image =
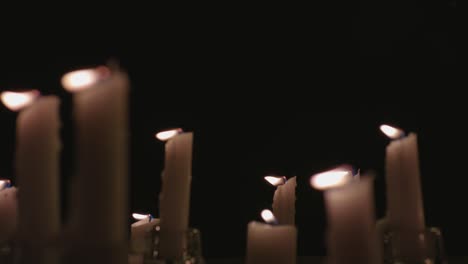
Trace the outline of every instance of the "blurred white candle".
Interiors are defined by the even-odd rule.
[[[418,153],[417,140],[416,134],[412,133],[405,137],[400,135],[396,136],[388,132],[388,130],[382,129],[382,131],[387,131],[386,135],[394,139],[390,143],[386,149],[386,159],[387,203],[390,225],[400,228],[411,229],[422,231],[425,227],[423,204],[420,177]]]
[[[417,138],[417,134],[411,133],[405,137],[402,130],[385,125],[381,125],[381,130],[389,137],[393,139],[386,148],[386,158],[385,162],[386,168],[386,186],[388,221],[389,229],[396,231],[400,230],[403,233],[411,233],[415,234],[425,229],[425,221],[420,177]],[[407,251],[400,253],[409,256],[421,251],[421,244],[418,240],[418,236],[413,234],[413,238],[409,237],[401,240],[402,246],[402,250]],[[416,255],[415,258],[420,258]]]
[[[55,96],[45,96],[39,98],[33,103],[21,111],[17,119],[17,141],[15,165],[19,189],[18,202],[18,238],[26,243],[42,243],[56,237],[60,230],[60,186],[59,167],[61,146],[59,132],[60,132],[59,99]]]
[[[10,240],[16,232],[17,220],[17,191],[16,187],[9,187],[3,188],[5,180],[0,180],[0,243]]]
[[[274,194],[272,208],[273,208],[273,212],[278,221],[279,224],[295,225],[295,207],[296,197],[295,193],[296,189],[296,176],[286,180],[286,178],[284,177],[266,176],[265,179],[271,184],[277,187]]]
[[[148,239],[151,239],[151,231],[156,228],[160,223],[159,219],[153,218],[149,215],[132,214],[134,218],[139,220],[131,225],[131,241],[132,253],[143,254],[148,251]]]
[[[297,247],[297,228],[293,225],[274,225],[267,223],[253,221],[248,224],[246,264],[270,263],[283,264],[292,264],[296,263]],[[262,213],[262,217],[268,222],[273,222],[276,220],[270,219],[265,219],[265,217],[274,217],[272,213],[264,210]]]
[[[375,213],[373,193],[373,178],[364,176],[357,179],[353,179],[351,171],[344,169],[338,168],[336,169],[314,175],[311,179],[311,185],[317,189],[324,190],[324,197],[327,215],[327,245],[328,253],[331,263],[338,264],[358,263],[371,264],[382,263],[381,252],[377,238],[377,234],[375,230]]]
[[[183,256],[183,252],[185,240],[185,235],[188,228],[190,203],[190,193],[192,166],[192,155],[193,133],[182,133],[180,129],[173,131],[172,136],[168,137],[171,133],[167,131],[156,135],[160,140],[168,140],[165,144],[165,160],[164,171],[162,175],[162,186],[159,198],[160,206],[160,224],[161,228],[160,235],[160,253],[162,258],[169,259],[181,259]]]
[[[128,123],[129,83],[127,75],[123,72],[116,70],[111,73],[106,67],[99,67],[94,69],[82,70],[69,73],[63,76],[62,84],[66,90],[73,92],[73,110],[76,128],[76,174],[72,184],[71,226],[73,243],[78,243],[86,247],[103,248],[111,247],[116,248],[114,256],[107,256],[113,261],[126,262],[128,257],[117,249],[126,247],[128,240],[128,204],[128,134],[129,127]]]

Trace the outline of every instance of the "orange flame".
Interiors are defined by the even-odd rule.
[[[158,132],[155,136],[156,138],[162,141],[166,141],[175,136],[178,134],[182,133],[184,131],[180,128],[176,128],[178,129],[174,129]]]
[[[402,136],[403,136],[404,133],[403,130],[387,125],[386,126],[385,124],[380,126],[380,130],[386,135],[390,138],[392,139],[396,139]]]
[[[61,79],[61,83],[65,90],[70,92],[74,92],[84,90],[89,88],[96,83],[102,80],[107,78],[110,74],[110,69],[104,66],[100,66],[96,68],[77,70],[64,74]]]

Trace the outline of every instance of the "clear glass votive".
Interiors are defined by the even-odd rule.
[[[201,233],[198,229],[194,228],[189,228],[186,233],[185,239],[184,252],[183,258],[179,260],[174,260],[162,259],[159,254],[159,242],[160,226],[158,225],[145,235],[145,241],[144,252],[137,252],[143,255],[143,264],[205,264],[205,261],[202,254],[202,250]],[[131,248],[130,252],[135,253],[136,246],[131,242]],[[141,251],[142,246],[138,246]]]
[[[387,230],[382,237],[383,241],[384,261],[385,264],[447,264],[446,256],[445,256],[442,233],[439,228],[434,227],[430,227],[421,232],[418,232],[406,230]],[[408,250],[404,243],[410,243],[412,249]]]

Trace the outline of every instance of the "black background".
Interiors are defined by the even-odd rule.
[[[448,253],[455,256],[465,253],[466,221],[464,217],[464,182],[462,137],[459,128],[463,121],[463,99],[455,94],[455,8],[453,3],[432,1],[418,2],[383,2],[362,1],[357,4],[335,2],[317,3],[313,6],[276,5],[184,6],[168,9],[147,9],[140,7],[109,15],[94,22],[82,17],[49,37],[45,35],[46,26],[25,32],[10,24],[3,44],[0,63],[0,89],[35,88],[46,94],[57,94],[62,99],[63,185],[64,222],[67,210],[67,184],[73,169],[73,127],[70,96],[60,86],[60,77],[69,70],[103,64],[115,58],[131,78],[130,110],[131,130],[130,211],[157,213],[157,197],[160,190],[160,173],[163,167],[164,145],[153,137],[155,132],[172,126],[195,132],[190,224],[202,231],[204,252],[207,257],[240,256],[244,255],[247,222],[259,219],[259,211],[271,206],[274,189],[263,180],[265,174],[298,175],[296,212],[300,255],[324,255],[323,234],[326,222],[321,194],[308,185],[310,175],[342,163],[350,163],[364,171],[376,171],[376,216],[381,217],[385,209],[384,151],[388,141],[377,128],[385,122],[418,133],[425,208],[428,225],[442,227]],[[13,167],[15,114],[1,107],[0,176],[14,179]]]

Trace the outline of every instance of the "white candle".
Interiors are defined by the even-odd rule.
[[[160,223],[159,219],[153,218],[150,216],[145,216],[142,218],[137,218],[141,220],[136,222],[131,225],[131,241],[132,253],[143,254],[148,251],[148,239],[150,239],[151,231],[156,228]],[[135,219],[135,213],[134,216]]]
[[[127,75],[123,72],[116,70],[111,73],[105,66],[94,69],[77,71],[66,74],[62,79],[62,83],[65,89],[75,93],[73,97],[73,107],[76,129],[76,174],[72,183],[72,207],[70,227],[71,243],[76,243],[88,248],[114,248],[113,253],[106,255],[107,261],[114,262],[127,262],[127,255],[120,251],[127,247],[128,213],[128,133],[128,104],[129,84]],[[72,254],[83,254],[82,262],[97,261],[100,256],[86,255],[91,250],[78,252]],[[76,262],[79,257],[75,257]]]
[[[291,264],[296,263],[297,247],[297,230],[295,226],[291,225],[275,225],[253,221],[248,224],[246,264],[270,263],[283,264]]]
[[[17,220],[17,191],[16,187],[10,187],[4,189],[0,187],[0,243],[10,240],[16,232]],[[1,179],[0,182],[4,182]]]
[[[296,198],[295,194],[296,186],[296,177],[293,177],[287,180],[275,180],[277,179],[281,179],[284,177],[278,178],[271,176],[266,176],[265,179],[273,185],[277,187],[274,194],[272,207],[274,215],[278,220],[279,224],[295,225],[295,206]]]
[[[15,100],[16,109],[11,110],[21,110],[17,118],[17,141],[15,163],[17,182],[19,187],[18,202],[17,237],[21,250],[21,254],[17,261],[21,263],[58,263],[59,257],[56,245],[61,226],[60,213],[59,165],[61,144],[59,134],[60,127],[59,106],[60,100],[55,96],[47,96],[36,98],[39,94],[33,91],[21,95],[22,100]],[[2,99],[8,100],[6,94]]]
[[[417,134],[411,133],[407,136],[403,136],[403,131],[389,126],[384,125],[380,128],[386,135],[393,139],[386,149],[386,181],[387,211],[388,225],[391,230],[408,234],[412,232],[413,236],[402,236],[401,243],[401,254],[411,258],[420,259],[421,249],[421,244],[416,233],[421,232],[425,229],[425,224],[423,202],[420,178],[419,163],[417,140]]]
[[[189,219],[190,193],[192,166],[192,155],[193,133],[182,133],[178,130],[178,134],[174,134],[173,137],[169,138],[165,145],[165,159],[164,172],[162,175],[162,186],[159,198],[160,206],[160,219],[161,223],[160,240],[160,254],[162,258],[169,259],[181,259],[183,255],[185,236],[188,227]],[[156,136],[161,139],[161,133]]]
[[[326,206],[328,226],[327,241],[328,256],[333,264],[361,263],[366,263],[371,264],[382,263],[381,254],[381,249],[378,242],[375,227],[375,212],[373,194],[373,178],[364,176],[359,179],[353,179],[350,171],[336,169],[331,171],[318,174],[311,178],[311,182],[312,186],[318,189],[324,190],[324,197]]]

